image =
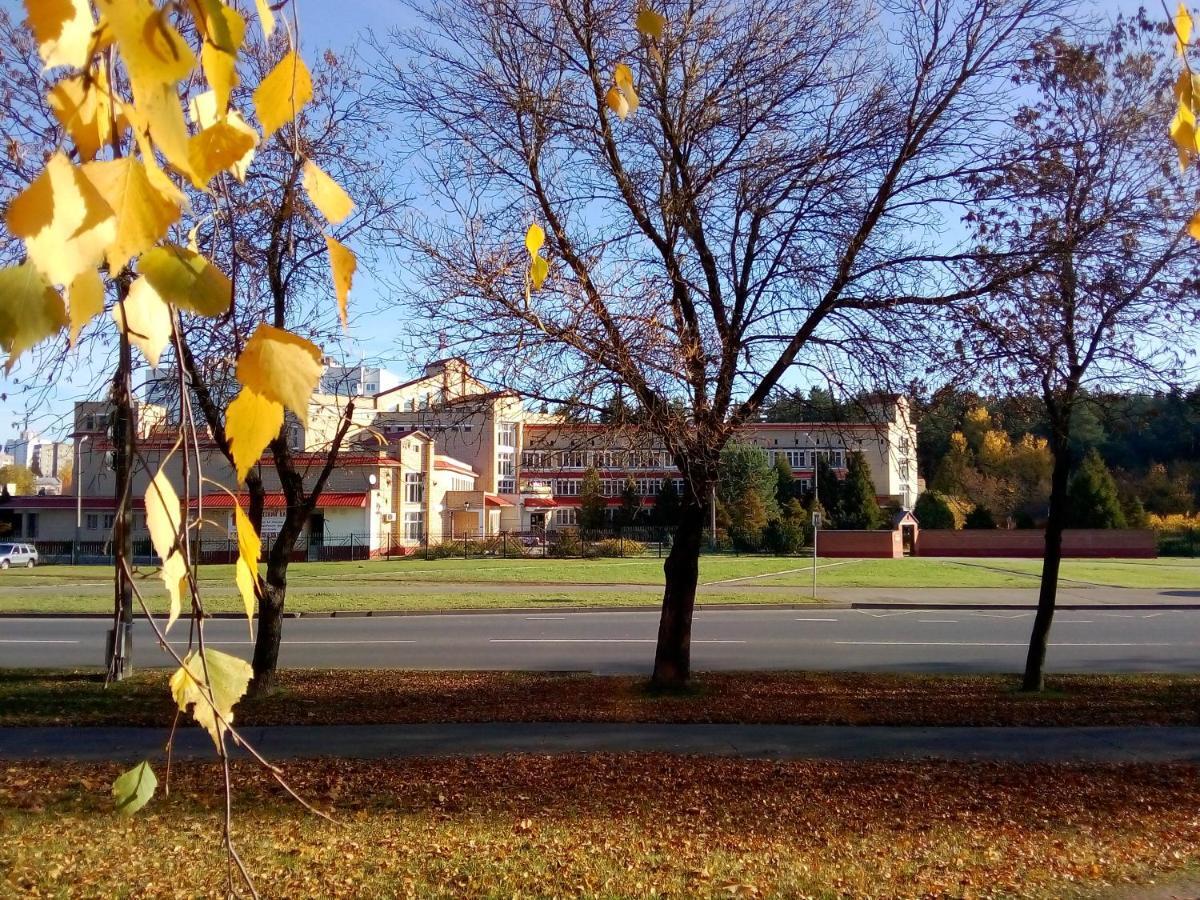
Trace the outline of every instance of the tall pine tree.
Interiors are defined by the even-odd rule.
[[[876,529],[883,523],[883,513],[877,502],[874,484],[865,458],[861,452],[853,451],[849,457],[846,476],[841,485],[840,498],[838,509],[838,527],[845,529]]]
[[[1116,485],[1110,472],[1097,451],[1093,448],[1085,457],[1070,483],[1067,495],[1067,528],[1097,528],[1102,529],[1126,527],[1126,518],[1120,502]]]
[[[597,469],[593,467],[587,470],[582,480],[580,495],[580,506],[578,516],[578,523],[581,528],[592,530],[603,528],[605,524],[606,501],[603,495],[601,479]]]

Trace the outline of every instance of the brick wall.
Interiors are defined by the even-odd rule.
[[[1041,558],[1044,548],[1044,532],[1037,529],[1011,530],[941,530],[921,529],[917,537],[915,555],[929,557],[1006,557]],[[1156,540],[1153,531],[1132,529],[1069,529],[1064,533],[1063,552],[1064,557],[1091,558],[1110,557],[1153,558],[1157,556]]]
[[[817,556],[828,557],[898,558],[903,556],[902,538],[900,531],[864,530],[830,530],[817,532]]]

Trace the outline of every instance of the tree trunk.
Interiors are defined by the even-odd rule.
[[[107,645],[106,664],[109,679],[119,681],[132,674],[133,587],[126,573],[126,567],[133,568],[131,517],[131,497],[134,444],[133,404],[130,394],[130,377],[132,369],[131,349],[127,336],[121,335],[118,365],[112,384],[113,409],[111,431],[114,454],[113,465],[116,475],[114,493],[116,515],[112,536],[115,571],[113,626]]]
[[[664,564],[665,585],[652,682],[657,688],[679,688],[686,685],[690,677],[690,641],[692,620],[698,579],[698,565],[704,520],[704,509],[697,500],[689,498],[680,509],[679,522],[670,552]]]
[[[1051,447],[1054,458],[1048,519],[1045,534],[1044,554],[1037,611],[1031,636],[1022,686],[1024,692],[1041,692],[1044,687],[1044,667],[1049,635],[1055,610],[1058,579],[1062,554],[1062,539],[1066,521],[1068,480],[1071,464],[1071,457],[1068,435],[1055,428],[1058,433],[1051,437]]]
[[[269,555],[265,581],[259,603],[257,628],[252,665],[254,676],[248,692],[253,696],[262,696],[270,692],[274,686],[282,635],[282,627],[287,588],[287,567],[290,548],[279,552],[274,546]]]

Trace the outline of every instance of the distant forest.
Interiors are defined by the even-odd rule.
[[[1075,465],[1080,465],[1094,450],[1111,471],[1125,503],[1137,498],[1148,513],[1163,515],[1195,512],[1200,506],[1200,386],[1184,393],[1122,395],[1093,394],[1080,406],[1072,426],[1072,446]],[[988,397],[970,392],[947,389],[926,398],[913,398],[913,410],[919,433],[918,456],[920,473],[932,487],[937,479],[947,480],[946,462],[962,450],[955,446],[954,434],[967,437],[968,451],[995,447],[996,441],[987,439],[986,432],[1006,435],[1013,449],[1036,453],[1048,432],[1036,397]],[[766,421],[808,421],[861,422],[870,420],[870,402],[865,396],[836,401],[828,391],[814,389],[805,393],[778,393],[763,410]]]

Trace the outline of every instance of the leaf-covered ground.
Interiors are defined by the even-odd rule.
[[[1111,885],[1168,875],[1200,860],[1200,773],[1191,766],[1025,766],[1007,765],[778,763],[643,755],[554,757],[522,756],[366,763],[334,761],[288,765],[286,775],[311,800],[334,811],[341,824],[327,825],[288,801],[247,762],[236,765],[236,839],[264,897],[429,897],[518,896],[1055,897],[1094,894]],[[220,895],[225,869],[216,843],[221,799],[214,765],[175,765],[169,797],[161,792],[135,819],[112,814],[108,789],[117,765],[8,764],[0,781],[0,894],[79,897]]]
[[[947,676],[835,673],[704,673],[696,676],[694,690],[683,694],[656,694],[638,677],[492,672],[444,672],[283,670],[275,695],[242,701],[237,708],[238,722],[245,725],[298,724],[358,724],[503,721],[710,722],[882,725],[1200,725],[1200,675],[1051,675],[1047,694],[1029,697],[1016,691],[1016,677],[963,675]],[[165,673],[148,671],[106,688],[97,672],[0,671],[0,725],[169,725],[173,713]]]

